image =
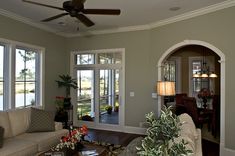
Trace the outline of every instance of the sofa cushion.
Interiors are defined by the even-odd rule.
[[[0,126],[0,148],[2,148],[4,139],[4,128]]]
[[[55,126],[53,114],[50,112],[45,111],[40,109],[32,108],[31,107],[30,117],[30,121],[29,126],[27,132],[44,132],[55,131]]]
[[[37,144],[38,146],[38,152],[44,151],[49,149],[54,146],[60,142],[60,138],[65,135],[67,135],[68,131],[68,130],[67,130],[64,129],[53,132],[43,132],[27,133],[23,134],[16,137],[18,139],[26,140],[31,141]]]
[[[194,123],[192,119],[188,114],[184,113],[185,114],[181,114],[179,117],[180,121],[182,124],[181,129],[183,130],[179,132],[181,133],[181,135],[183,134],[190,135],[188,136],[192,138],[193,136],[195,140],[196,139],[198,138],[198,134]]]
[[[0,155],[3,156],[31,156],[36,154],[37,152],[37,144],[36,144],[33,142],[25,140],[12,138],[9,138],[4,140],[4,144],[3,148],[0,149]]]
[[[12,135],[15,136],[20,134],[25,133],[28,128],[29,122],[29,116],[30,108],[22,108],[24,109],[20,109],[12,110],[8,111],[9,118],[12,132]]]
[[[8,113],[9,112],[6,112],[0,111],[0,126],[4,128],[5,132],[4,133],[4,138],[7,138],[12,137],[12,132],[9,118]]]

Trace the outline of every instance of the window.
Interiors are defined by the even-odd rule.
[[[3,89],[4,87],[3,88],[4,84],[3,72],[4,66],[4,46],[0,45],[0,110],[3,110]]]
[[[23,44],[18,42],[10,41],[3,40],[2,46],[0,43],[0,110],[15,109],[13,108],[32,106],[38,106],[42,105],[42,84],[43,80],[42,71],[42,62],[43,48]]]
[[[171,81],[175,82],[175,85],[176,93],[181,93],[181,58],[179,57],[172,57],[168,58],[164,63],[163,70],[163,80],[167,81]]]
[[[121,101],[120,98],[121,94],[123,94],[123,80],[122,76],[123,76],[122,70],[123,64],[123,54],[124,50],[120,49],[111,49],[109,50],[101,50],[93,51],[85,53],[74,53],[74,63],[73,68],[74,74],[77,78],[77,82],[78,86],[77,93],[75,99],[77,99],[76,109],[76,115],[78,120],[88,121],[97,123],[118,125],[122,122],[122,118],[119,119],[119,106]],[[112,115],[108,115],[107,108],[112,107]]]
[[[15,54],[16,58],[15,56],[15,107],[27,106],[31,105],[35,105],[36,99],[35,91],[36,85],[36,77],[35,73],[36,65],[36,60],[37,52],[32,51],[21,48],[22,49],[16,49]]]

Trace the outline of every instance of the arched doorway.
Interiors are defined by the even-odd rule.
[[[217,48],[211,44],[203,41],[195,40],[185,40],[181,42],[174,45],[164,52],[158,61],[157,68],[158,66],[158,81],[160,81],[162,77],[162,67],[163,63],[166,58],[177,50],[183,47],[191,45],[196,45],[203,46],[211,50],[217,54],[220,58],[220,78],[221,76],[220,83],[220,102],[221,106],[220,117],[220,154],[221,156],[225,148],[224,146],[225,142],[225,56],[222,51]],[[158,98],[158,113],[160,113],[161,107],[161,102],[162,104],[161,98]]]

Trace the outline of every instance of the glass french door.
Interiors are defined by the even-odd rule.
[[[77,81],[78,86],[77,93],[77,102],[76,113],[78,121],[87,122],[92,122],[98,124],[103,124],[118,125],[120,124],[119,119],[120,107],[120,75],[121,69],[81,69],[76,71]]]
[[[103,70],[99,70],[99,121],[100,123],[111,124],[118,124],[119,122],[119,77],[119,70],[110,69],[107,69]]]
[[[78,120],[89,121],[94,121],[95,116],[95,112],[94,93],[94,70],[77,70],[78,87],[77,92],[77,111],[76,109],[77,118]]]

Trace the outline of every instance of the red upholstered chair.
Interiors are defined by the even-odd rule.
[[[179,115],[183,113],[186,113],[186,109],[183,102],[183,98],[186,97],[187,97],[187,93],[179,93],[181,94],[177,94],[175,95],[176,103],[176,115]]]
[[[211,124],[212,128],[212,134],[215,138],[218,130],[219,132],[220,128],[220,99],[219,95],[214,95],[212,99],[212,108],[213,106],[212,113],[212,120]]]
[[[184,105],[186,109],[186,111],[192,118],[196,126],[196,127],[200,127],[201,128],[203,123],[207,123],[209,126],[210,116],[207,114],[205,114],[201,113],[197,107],[196,100],[194,97],[184,97],[183,100]]]

